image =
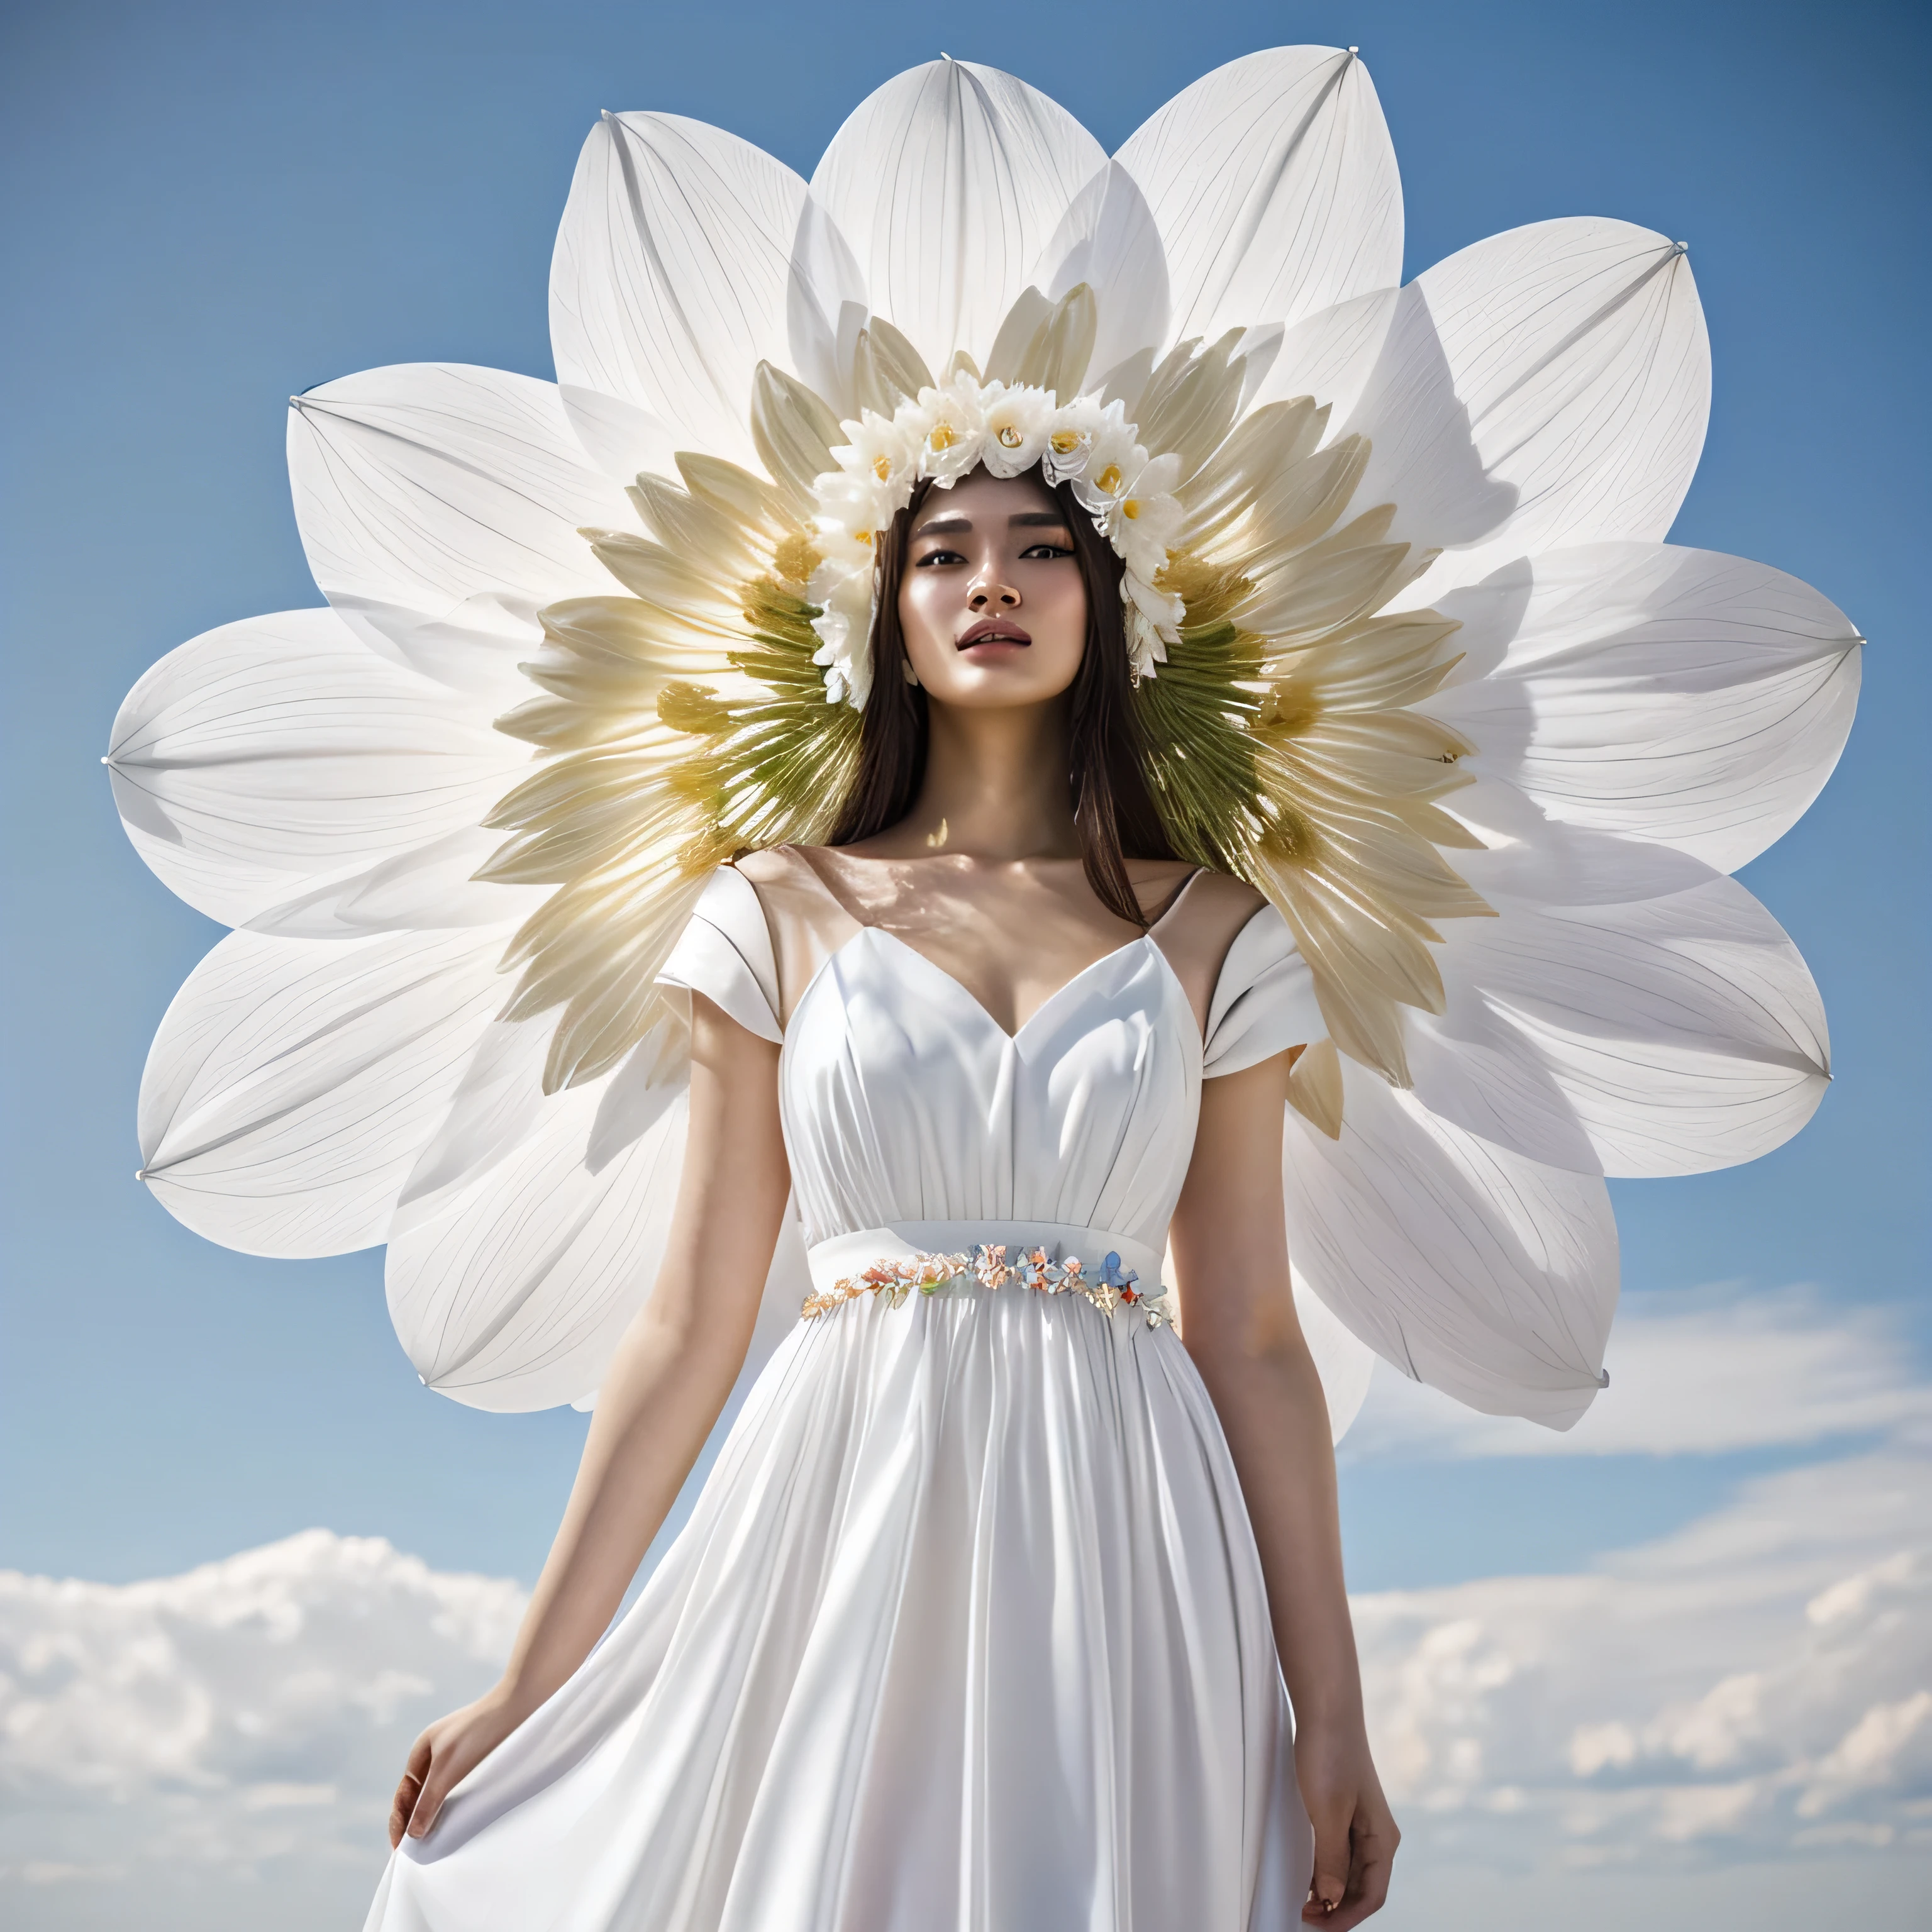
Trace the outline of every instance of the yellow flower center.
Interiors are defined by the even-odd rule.
[[[1082,440],[1078,433],[1066,429],[1053,433],[1050,439],[1051,446],[1056,454],[1064,456],[1072,453],[1079,445]]]
[[[889,480],[892,467],[890,460],[886,455],[880,454],[874,458],[872,466],[876,476],[882,482]]]
[[[1001,426],[998,433],[998,439],[1002,446],[1010,449],[1018,448],[1024,440],[1021,430],[1012,424]]]
[[[1119,488],[1121,480],[1121,472],[1118,466],[1112,464],[1106,466],[1095,479],[1096,488],[1110,495]]]
[[[872,546],[874,541],[874,532],[868,529],[862,529],[854,532],[855,540],[868,547]]]
[[[1140,513],[1140,506],[1136,500],[1129,499],[1124,502],[1121,506],[1124,514],[1130,520],[1137,519]]]
[[[956,434],[950,424],[942,422],[934,427],[928,436],[928,446],[936,452],[941,452],[952,447],[958,440]]]

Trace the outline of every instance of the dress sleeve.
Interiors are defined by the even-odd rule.
[[[1328,1032],[1316,998],[1312,977],[1280,912],[1270,904],[1257,910],[1238,934],[1223,962],[1210,1006],[1204,1055],[1204,1077],[1214,1077],[1240,1072],[1289,1047],[1324,1038]]]
[[[684,932],[658,975],[658,982],[703,994],[748,1030],[774,1043],[782,1042],[783,1030],[777,1016],[778,995],[776,957],[764,912],[754,888],[734,867],[722,866],[709,882]]]

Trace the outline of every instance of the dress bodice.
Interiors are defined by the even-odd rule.
[[[1264,907],[1241,929],[1222,964],[1203,1030],[1158,943],[1145,936],[1107,954],[1068,980],[1012,1035],[951,975],[913,946],[876,927],[862,927],[826,959],[781,1027],[772,945],[754,887],[728,868],[714,879],[662,979],[704,993],[754,1033],[781,1043],[781,1108],[796,1199],[808,1246],[858,1230],[907,1222],[1023,1222],[1096,1228],[1129,1237],[1159,1254],[1192,1151],[1203,1077],[1235,1071],[1323,1031],[1307,972],[1278,913]]]
[[[1034,1221],[1114,1229],[1159,1250],[1184,1174],[1198,1112],[1203,1049],[1198,1027],[1184,992],[1156,944],[1143,938],[1105,956],[1062,987],[1012,1036],[950,975],[910,946],[875,928],[863,928],[826,961],[790,1016],[781,1061],[781,1106],[796,1196],[808,1245],[852,1230],[908,1221]]]

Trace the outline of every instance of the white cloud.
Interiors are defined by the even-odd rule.
[[[358,1924],[382,1865],[387,1801],[409,1742],[424,1721],[484,1688],[506,1652],[524,1599],[512,1582],[438,1573],[381,1541],[314,1531],[168,1580],[118,1586],[0,1574],[0,1918],[10,1927],[299,1927]]]
[[[1834,1437],[1880,1432],[1932,1422],[1932,1386],[1922,1378],[1893,1320],[1879,1310],[1834,1306],[1806,1288],[1744,1292],[1720,1286],[1684,1294],[1629,1295],[1618,1316],[1606,1360],[1610,1383],[1572,1430],[1558,1432],[1514,1418],[1483,1416],[1378,1364],[1367,1400],[1345,1444],[1355,1460],[1565,1454],[1700,1454],[1824,1442]]]
[[[1355,1614],[1379,1762],[1408,1835],[1411,1871],[1444,1862],[1510,1868],[1754,1864],[1823,1848],[1922,1858],[1932,1850],[1932,1460],[1906,1444],[1755,1480],[1733,1504],[1674,1535],[1571,1576],[1487,1579],[1449,1588],[1358,1598]]]

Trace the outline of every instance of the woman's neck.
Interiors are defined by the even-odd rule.
[[[1069,785],[1068,706],[1064,700],[1047,705],[970,710],[932,702],[926,766],[917,799],[907,818],[873,842],[881,856],[905,856],[943,852],[1000,862],[1042,858],[1076,858],[1080,851]]]

